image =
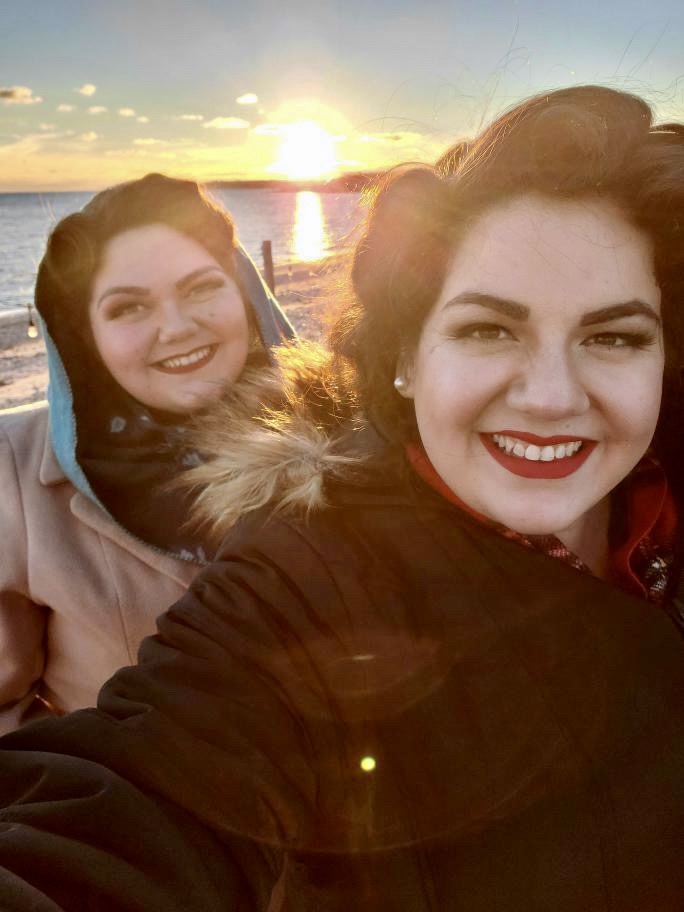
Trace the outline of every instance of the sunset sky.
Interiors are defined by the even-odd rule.
[[[0,36],[0,191],[98,188],[154,170],[202,179],[327,176],[338,171],[380,168],[405,160],[432,160],[455,138],[473,132],[484,120],[528,94],[568,84],[596,82],[635,91],[654,103],[660,117],[684,119],[684,3],[680,0],[538,0],[447,0],[294,0],[237,2],[233,0],[25,0],[3,3]]]

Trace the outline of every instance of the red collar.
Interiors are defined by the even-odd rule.
[[[626,530],[611,547],[611,561],[614,577],[621,588],[654,602],[662,602],[667,582],[667,574],[672,562],[672,552],[677,523],[676,507],[663,470],[655,458],[649,452],[639,463],[619,488],[625,508]],[[591,572],[588,567],[553,535],[527,536],[509,529],[470,508],[444,482],[419,444],[412,443],[407,446],[407,458],[414,471],[434,490],[451,503],[484,525],[535,550],[540,550],[586,572]]]

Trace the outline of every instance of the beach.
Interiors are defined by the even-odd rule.
[[[336,303],[344,299],[347,287],[348,257],[342,254],[336,254],[323,260],[312,263],[296,263],[275,266],[276,295],[283,309],[299,334],[305,339],[320,340],[334,311]],[[42,339],[31,339],[26,336],[27,321],[0,328],[0,357],[3,361],[0,376],[0,410],[19,407],[44,400],[47,387],[47,367],[45,349]]]

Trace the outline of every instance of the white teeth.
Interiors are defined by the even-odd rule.
[[[185,355],[169,358],[157,363],[162,367],[173,368],[188,366],[202,360],[207,357],[211,349],[210,345]]]
[[[498,447],[506,452],[520,458],[524,458],[530,461],[539,461],[548,462],[569,457],[578,452],[582,445],[582,441],[578,440],[563,444],[540,446],[533,444],[528,444],[518,439],[494,433],[491,437]]]

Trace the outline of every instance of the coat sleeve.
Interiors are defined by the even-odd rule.
[[[44,668],[45,656],[44,644],[48,609],[32,600],[29,581],[27,529],[16,459],[7,433],[0,426],[0,533],[2,540],[0,557],[0,735],[10,731],[21,723],[34,700],[35,693]]]

